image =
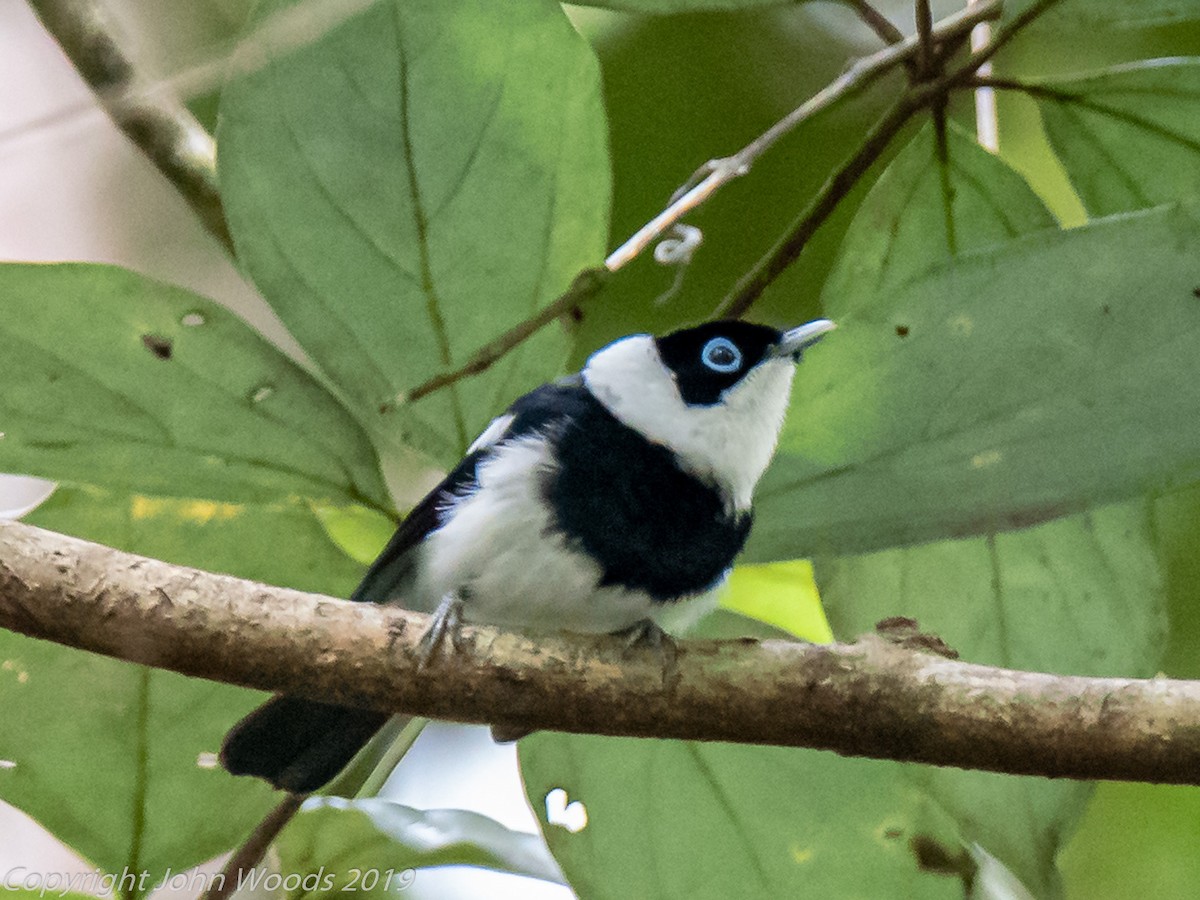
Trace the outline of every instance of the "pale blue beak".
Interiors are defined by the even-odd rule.
[[[823,336],[837,327],[833,321],[826,319],[818,319],[784,332],[778,344],[767,353],[769,357],[798,357],[803,350],[819,341]]]

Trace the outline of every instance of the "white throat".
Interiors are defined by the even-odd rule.
[[[670,370],[660,360],[654,340],[650,335],[633,335],[605,347],[590,358],[582,373],[587,388],[619,421],[674,452],[685,469],[722,489],[734,509],[741,511],[750,509],[753,491],[773,455],[786,412],[795,366],[790,358],[764,361],[724,394],[720,402],[711,406],[689,406],[683,401]]]

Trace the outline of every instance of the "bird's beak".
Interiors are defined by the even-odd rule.
[[[803,350],[819,341],[823,336],[837,327],[833,321],[826,319],[819,319],[786,331],[782,336],[778,344],[769,351],[769,355],[776,358],[785,357],[798,357]]]

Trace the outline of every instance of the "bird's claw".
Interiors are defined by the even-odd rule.
[[[433,615],[430,625],[419,641],[418,648],[418,671],[425,670],[445,640],[449,638],[452,648],[457,651],[462,649],[460,630],[462,623],[462,602],[455,594],[447,594],[442,600]]]
[[[636,648],[645,647],[657,652],[662,668],[664,686],[668,686],[672,680],[676,670],[677,646],[675,640],[654,621],[647,618],[636,623],[629,628],[616,633],[626,638],[623,656],[628,657]]]

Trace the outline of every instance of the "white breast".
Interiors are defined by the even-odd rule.
[[[418,549],[417,607],[431,609],[450,591],[459,592],[465,620],[540,631],[611,632],[626,628],[649,616],[656,606],[643,592],[600,586],[601,570],[589,557],[569,545],[557,529],[539,493],[543,479],[551,475],[555,465],[548,442],[537,435],[502,444],[477,470],[478,489],[452,502],[446,524],[430,535]]]

